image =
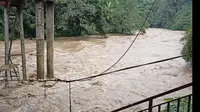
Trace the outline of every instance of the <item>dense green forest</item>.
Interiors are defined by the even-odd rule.
[[[192,0],[158,0],[158,2],[156,2],[155,9],[154,7],[153,13],[149,19],[150,27],[163,28],[165,28],[175,30],[187,30],[190,24],[190,22],[192,19]]]
[[[104,36],[109,33],[134,34],[136,30],[140,29],[140,28],[143,23],[152,4],[155,0],[56,0],[55,3],[55,36],[77,36],[97,34],[104,35]],[[192,29],[191,25],[192,21],[192,0],[157,0],[151,13],[142,31],[145,31],[145,29],[150,27],[159,28],[163,28],[175,30],[183,30],[187,31],[185,38],[187,42],[188,41],[192,41],[192,39],[186,37],[193,37],[187,35],[192,35]],[[35,3],[34,5],[35,0],[27,0],[27,4],[24,10],[24,29],[26,37],[35,37]],[[0,39],[2,39],[3,29],[3,9],[4,8],[0,7]],[[191,51],[185,47],[183,48],[188,50],[182,50],[183,55],[184,54]],[[10,11],[11,15],[15,10],[14,9]],[[16,34],[18,34],[17,31],[18,28],[16,28]],[[186,47],[190,44],[186,43]],[[185,58],[187,60],[191,59]]]
[[[55,3],[55,32],[56,36],[75,36],[97,34],[115,33],[130,34],[134,34],[134,32],[140,28],[154,0],[57,0]],[[192,17],[192,0],[157,0],[155,4],[152,12],[145,25],[144,29],[149,27],[164,28],[176,30],[187,30]],[[28,0],[25,8],[24,9],[24,22],[25,36],[29,37],[30,36],[35,37],[35,11],[34,0]],[[0,21],[0,29],[1,33],[0,36],[2,36],[3,30],[3,10],[1,6],[0,12],[1,16]]]

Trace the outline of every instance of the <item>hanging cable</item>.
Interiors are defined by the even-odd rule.
[[[182,57],[187,55],[183,55],[181,56],[177,56],[169,58],[164,59],[151,62],[137,65],[133,66],[131,66],[119,69],[109,72],[104,73],[97,75],[87,77],[83,78],[76,79],[72,80],[58,79],[54,79],[42,80],[44,79],[40,80],[19,80],[22,81],[27,81],[31,82],[35,81],[42,82],[49,81],[64,82],[69,83],[71,82],[84,81],[90,80],[94,78],[106,75],[113,73],[119,72],[122,71],[131,69],[140,67],[150,65],[164,62],[169,61],[175,59],[181,58]],[[7,80],[10,81],[19,81],[17,80]]]
[[[117,61],[111,66],[107,69],[98,75],[105,73],[106,72],[115,66],[126,54],[130,49],[139,35],[147,20],[153,8],[155,3],[156,3],[156,0],[153,1],[155,2],[153,2],[147,15],[139,31],[134,39],[127,49]]]
[[[47,87],[46,89],[46,82],[48,81],[44,81],[44,85],[43,83],[44,89],[44,98],[45,100],[47,96],[46,91]]]
[[[69,112],[72,112],[72,109],[71,98],[72,100],[71,95],[71,82],[69,82]]]
[[[120,69],[109,72],[104,73],[97,75],[87,77],[74,80],[69,81],[71,82],[80,81],[85,81],[90,80],[97,77],[103,76],[109,74],[118,72],[126,70],[135,68],[144,66],[154,64],[163,62],[175,59],[183,57],[181,56],[177,56],[175,57],[169,58],[161,60],[151,62],[143,64],[133,66],[127,67]]]

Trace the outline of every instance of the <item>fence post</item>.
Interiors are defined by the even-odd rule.
[[[149,102],[149,107],[148,112],[152,112],[153,100],[154,99],[150,99]]]

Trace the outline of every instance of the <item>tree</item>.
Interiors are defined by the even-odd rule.
[[[184,37],[184,38],[186,42],[184,45],[183,50],[182,48],[181,54],[183,55],[183,59],[187,62],[191,63],[192,61],[192,36],[193,38],[192,33],[192,24],[188,29]]]
[[[36,24],[35,21],[35,1],[33,0],[27,0],[27,3],[25,7],[24,8],[24,12],[23,10],[24,17],[23,15],[24,19],[24,29],[25,37],[35,37],[36,32],[35,27],[36,27],[35,24]]]
[[[84,35],[99,34],[104,35],[107,33],[121,33],[130,34],[141,26],[141,22],[142,18],[139,14],[137,8],[137,4],[136,0],[84,0],[68,0],[64,1],[60,1],[56,2],[55,14],[56,14],[55,19],[56,27],[55,25],[56,30],[56,34],[59,36],[75,36]]]
[[[141,26],[142,22],[143,22],[141,18],[142,18],[139,14],[139,10],[137,8],[137,1],[135,0],[115,0],[114,5],[113,12],[112,16],[113,15],[112,21],[111,32],[126,34],[133,34],[135,30],[139,29]]]
[[[187,29],[190,25],[190,20],[192,17],[192,5],[190,4],[185,4],[187,5],[183,6],[183,8],[177,12],[174,18],[173,22],[171,22],[171,24],[169,28],[175,30],[187,30]]]
[[[192,0],[161,0],[156,2],[152,15],[151,15],[149,23],[150,23],[150,27],[163,28],[179,30],[187,30],[185,29],[189,26],[188,17],[189,19],[192,15],[191,16],[192,10]]]

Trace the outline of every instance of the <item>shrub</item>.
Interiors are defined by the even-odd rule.
[[[179,112],[189,112],[187,111],[188,105],[188,98],[184,98],[180,100],[180,103]],[[177,101],[170,102],[170,111],[168,112],[177,112],[177,102],[179,101],[175,100]],[[169,99],[165,99],[165,101],[170,101],[178,98],[167,98]],[[192,103],[190,105],[190,112],[192,112]],[[167,107],[165,107],[165,109],[161,112],[167,112]],[[192,102],[192,100],[190,101]]]
[[[184,38],[186,41],[186,42],[181,52],[182,56],[183,54],[183,59],[187,62],[191,63],[192,61],[192,28],[189,28],[189,29],[186,33],[184,37]]]

